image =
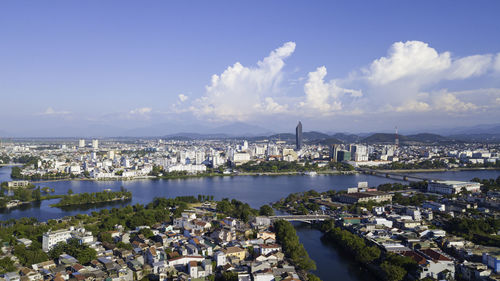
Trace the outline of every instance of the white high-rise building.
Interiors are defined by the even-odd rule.
[[[80,139],[79,142],[79,146],[78,144],[79,148],[84,148],[85,146],[85,140],[84,139]]]
[[[267,156],[272,156],[281,154],[279,152],[279,148],[275,145],[270,144],[269,146],[268,144],[267,151]]]
[[[351,154],[352,160],[353,160],[357,162],[362,161],[368,161],[368,151],[366,146],[362,145],[353,145],[355,146],[351,146]]]
[[[202,164],[205,160],[205,152],[203,151],[196,151],[195,156],[195,162],[194,164],[198,165]]]
[[[71,238],[71,230],[64,229],[60,230],[50,232],[50,231],[43,234],[42,243],[42,250],[46,252],[50,251],[54,246],[61,242],[65,242],[69,239]]]
[[[77,228],[71,227],[68,229],[63,229],[54,231],[50,231],[43,234],[42,239],[42,250],[46,252],[50,251],[54,246],[61,242],[67,242],[68,239],[73,238],[78,239],[81,244],[85,244],[92,243],[94,239],[91,232],[87,231],[83,228]]]
[[[94,149],[98,149],[99,144],[97,139],[93,139],[92,142],[92,148]]]
[[[242,147],[241,145],[241,150],[244,151],[248,150],[248,141],[245,140],[243,143]]]

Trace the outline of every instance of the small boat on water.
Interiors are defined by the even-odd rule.
[[[305,175],[312,176],[316,176],[317,174],[317,172],[313,171],[308,171],[303,174]]]
[[[11,201],[6,204],[6,208],[10,208],[18,206],[22,204],[23,203],[18,200],[13,200]]]

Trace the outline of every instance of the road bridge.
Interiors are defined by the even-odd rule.
[[[327,215],[281,215],[279,216],[270,216],[269,218],[273,221],[279,220],[294,221],[304,222],[309,223],[317,221],[324,221],[332,218],[331,216]]]
[[[394,179],[406,181],[411,182],[418,182],[422,181],[433,182],[438,181],[441,179],[437,179],[428,177],[423,177],[409,174],[380,170],[375,170],[367,168],[358,168],[357,170],[362,173],[381,177]]]

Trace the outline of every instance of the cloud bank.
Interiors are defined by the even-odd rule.
[[[246,121],[269,116],[285,116],[319,118],[337,115],[390,114],[422,114],[435,113],[453,116],[457,114],[470,114],[498,109],[500,97],[500,85],[497,80],[500,75],[500,54],[478,54],[462,57],[456,57],[449,51],[439,52],[427,43],[419,41],[394,42],[388,49],[387,54],[373,60],[345,77],[328,79],[327,66],[320,66],[306,74],[306,79],[283,79],[288,73],[284,71],[286,59],[293,55],[297,44],[288,42],[272,51],[254,66],[245,66],[238,62],[228,67],[220,74],[214,74],[202,97],[187,101],[188,97],[181,94],[176,105],[178,112],[190,112],[201,119],[215,121]],[[495,88],[460,89],[460,82],[469,79],[493,79]],[[298,82],[303,83],[300,95],[288,93],[288,89]]]

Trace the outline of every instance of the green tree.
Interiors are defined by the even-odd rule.
[[[274,210],[271,206],[267,205],[264,205],[260,207],[259,211],[259,215],[264,216],[274,216],[275,214]]]
[[[295,229],[291,223],[283,220],[279,220],[274,223],[274,228],[276,232],[276,236],[277,240],[283,247],[283,251],[287,257],[291,259],[294,264],[300,269],[305,270],[312,270],[316,269],[316,264],[309,256],[303,245],[301,244],[297,235]]]
[[[154,236],[153,231],[152,233],[151,229],[147,228],[145,228],[141,229],[138,233],[143,235],[147,238],[150,238]]]
[[[99,235],[99,239],[101,242],[112,243],[114,242],[112,237],[110,233],[108,232],[101,232]]]
[[[321,281],[321,279],[317,276],[311,273],[308,273],[307,276],[308,280],[311,281]]]
[[[16,266],[15,266],[13,261],[9,258],[11,257],[5,257],[1,259],[0,260],[0,274],[4,274],[8,272],[11,272],[16,270]]]
[[[40,187],[39,187],[33,191],[32,196],[33,200],[38,201],[42,200],[41,199],[41,194]]]
[[[221,274],[221,281],[238,281],[238,274],[234,272],[230,271],[226,271]]]
[[[398,281],[402,280],[405,276],[406,274],[406,270],[400,266],[394,265],[386,261],[385,261],[381,264],[381,268],[385,274],[386,280],[391,281]]]

